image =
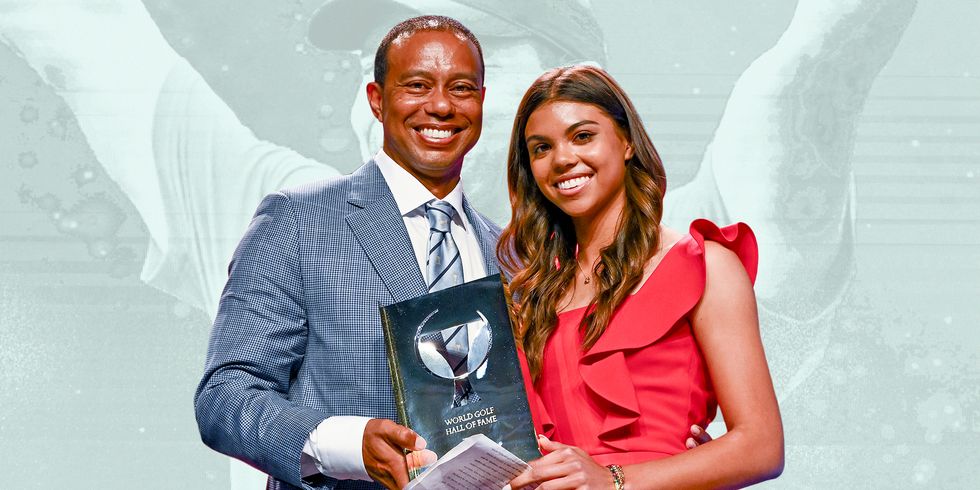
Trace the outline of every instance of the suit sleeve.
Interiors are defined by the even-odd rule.
[[[305,356],[308,332],[302,275],[298,251],[297,224],[292,203],[284,194],[278,193],[266,197],[260,205],[233,257],[210,337],[204,375],[195,393],[195,413],[203,441],[213,449],[246,462],[280,479],[301,487],[300,460],[302,449],[312,429],[326,418],[326,414],[290,401],[288,392]]]

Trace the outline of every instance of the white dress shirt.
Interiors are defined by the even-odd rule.
[[[332,416],[321,422],[311,433],[304,447],[301,459],[303,477],[319,473],[338,479],[370,480],[362,460],[362,446],[363,432],[370,417],[348,416]],[[407,230],[423,279],[426,273],[427,247],[430,231],[424,205],[436,198],[424,185],[381,150],[376,155],[374,159],[392,193]],[[463,186],[461,181],[442,199],[452,205],[455,211],[450,227],[450,231],[459,251],[463,268],[464,282],[486,277],[486,268],[477,238],[463,208]]]

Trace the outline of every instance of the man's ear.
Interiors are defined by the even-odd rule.
[[[382,113],[383,88],[378,82],[369,82],[366,87],[366,93],[370,107],[374,116],[379,122],[383,122]]]
[[[482,88],[481,86],[481,101],[485,101],[486,87],[487,86],[483,86]]]

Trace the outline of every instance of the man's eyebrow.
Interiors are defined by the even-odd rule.
[[[479,83],[480,78],[479,74],[475,72],[466,72],[462,71],[451,74],[448,78],[451,80],[471,80]],[[405,79],[418,77],[425,78],[434,78],[432,73],[430,71],[422,70],[408,70],[400,74],[399,79]]]
[[[480,80],[480,76],[478,72],[465,72],[461,71],[453,74],[450,78],[455,79],[470,79],[476,81]]]
[[[427,71],[423,70],[411,70],[409,71],[405,71],[400,74],[398,78],[401,79],[415,78],[416,77],[431,78],[431,73]]]

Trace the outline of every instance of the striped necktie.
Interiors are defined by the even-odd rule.
[[[454,211],[452,205],[445,201],[435,200],[424,205],[430,229],[427,258],[427,272],[428,288],[429,292],[436,291],[463,283],[463,269],[458,249],[450,231],[450,225]]]

